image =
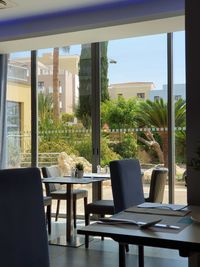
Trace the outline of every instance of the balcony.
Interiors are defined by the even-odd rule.
[[[24,67],[11,64],[8,64],[8,80],[18,82],[23,82],[27,83],[28,81],[28,68]]]

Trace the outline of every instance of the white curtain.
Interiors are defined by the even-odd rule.
[[[6,167],[6,100],[7,82],[7,71],[8,55],[0,55],[0,169],[2,169]]]

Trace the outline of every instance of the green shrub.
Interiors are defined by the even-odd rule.
[[[137,141],[132,134],[128,133],[125,133],[122,138],[121,142],[115,143],[112,145],[113,149],[113,151],[120,155],[123,158],[132,158],[137,157],[138,146],[137,145]]]
[[[67,122],[73,122],[74,120],[74,115],[72,114],[67,113],[63,113],[61,118],[62,122],[66,123]]]
[[[120,155],[115,152],[110,148],[108,144],[108,140],[105,138],[103,138],[101,144],[101,166],[103,167],[110,164],[108,163],[112,160],[117,160],[121,158]]]
[[[106,138],[102,138],[101,143],[101,165],[102,167],[109,164],[110,161],[115,159],[119,159],[120,157],[119,155],[112,151],[112,149],[110,149],[108,145],[108,141]],[[91,163],[92,161],[92,150],[91,137],[87,137],[86,139],[81,142],[75,145],[76,150],[79,151],[80,156],[84,157],[85,158]]]
[[[68,154],[72,154],[79,155],[78,151],[72,146],[71,146],[66,142],[63,140],[57,140],[55,141],[43,141],[39,143],[39,153],[59,153],[64,151],[65,152]]]

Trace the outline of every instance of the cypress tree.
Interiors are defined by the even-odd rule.
[[[89,44],[83,44],[82,46],[79,65],[79,105],[76,112],[77,117],[80,119],[85,127],[89,127],[91,124],[91,107],[92,103],[91,94],[91,45]],[[107,52],[108,42],[103,42],[105,43],[101,43],[101,102],[104,102],[109,99],[108,86],[108,80],[107,76],[108,72],[108,67]]]

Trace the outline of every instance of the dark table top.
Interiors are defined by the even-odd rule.
[[[87,184],[91,183],[100,182],[105,180],[108,178],[80,178],[64,177],[52,177],[50,178],[44,178],[43,181],[45,183],[49,183],[66,184]]]
[[[139,213],[123,212],[114,215],[114,217],[148,221],[158,218],[162,218],[162,223],[172,224],[175,225],[180,226],[180,230],[165,229],[161,229],[154,227],[143,230],[136,226],[132,225],[127,225],[123,224],[119,225],[111,225],[101,224],[95,223],[88,226],[82,228],[78,230],[78,234],[87,234],[95,236],[101,235],[107,237],[109,237],[119,242],[140,245],[177,249],[181,251],[191,251],[200,252],[200,223],[194,222],[191,218],[199,217],[200,211],[200,207],[194,206],[190,206],[191,212],[186,215],[182,217],[178,216],[167,215],[143,214]]]

